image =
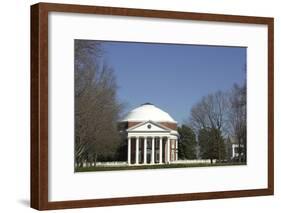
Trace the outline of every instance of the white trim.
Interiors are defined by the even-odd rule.
[[[171,138],[167,137],[167,163],[170,163],[170,139]]]
[[[173,138],[172,137],[169,133],[170,132],[129,132],[128,135],[128,137],[169,137]]]
[[[267,140],[268,136],[267,125],[267,99],[268,95],[267,74],[267,26],[263,25],[183,20],[159,19],[136,17],[107,16],[87,14],[71,14],[52,12],[49,15],[50,28],[49,35],[50,40],[49,47],[50,52],[49,69],[49,95],[50,99],[49,104],[49,148],[49,201],[110,198],[115,197],[123,197],[202,192],[232,190],[243,190],[267,187]],[[247,139],[248,145],[247,166],[217,167],[207,168],[173,169],[163,169],[126,171],[73,173],[74,151],[74,127],[74,96],[73,63],[68,63],[74,60],[74,39],[151,42],[168,43],[182,43],[189,44],[247,46],[247,110]],[[174,184],[166,184],[171,180],[176,180]],[[194,180],[201,183],[194,185]],[[65,82],[62,88],[61,81]],[[211,180],[206,182],[206,177]],[[63,159],[61,149],[64,153]]]

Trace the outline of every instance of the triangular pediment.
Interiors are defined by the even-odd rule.
[[[134,126],[126,130],[129,132],[169,132],[172,130],[160,124],[156,123],[152,121],[147,121],[142,123],[141,123]]]

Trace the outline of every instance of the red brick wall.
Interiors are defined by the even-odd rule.
[[[141,122],[123,122],[119,124],[119,127],[126,129],[130,128],[138,124],[143,123]],[[160,124],[173,130],[176,130],[177,129],[177,125],[176,123],[166,122],[160,122]]]
[[[142,122],[127,122],[127,128],[133,127],[134,126]]]
[[[173,130],[176,130],[177,128],[177,124],[175,123],[165,122],[161,122],[160,124],[169,128]]]

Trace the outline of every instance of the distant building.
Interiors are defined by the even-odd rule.
[[[238,160],[239,156],[239,152],[240,152],[240,156],[243,160],[245,157],[245,152],[244,145],[242,144],[240,144],[240,149],[236,138],[234,137],[228,137],[226,143],[227,160],[231,160],[233,161]]]
[[[232,146],[232,159],[238,158],[239,156],[239,144],[237,143],[233,143]],[[240,146],[240,154],[243,159],[244,156],[244,147],[242,143]]]
[[[178,160],[178,141],[177,122],[166,112],[162,110],[150,103],[145,103],[129,112],[120,122],[119,127],[120,125],[121,130],[126,138],[127,146],[127,161],[129,165],[150,164],[157,164],[168,163]]]

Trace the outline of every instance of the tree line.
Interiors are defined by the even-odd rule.
[[[223,92],[219,91],[205,96],[197,103],[192,107],[188,121],[185,124],[178,128],[179,136],[180,134],[179,143],[179,158],[184,159],[193,159],[198,158],[211,160],[212,163],[215,158],[219,162],[227,162],[231,161],[246,162],[247,145],[246,140],[246,84],[239,86],[238,84],[234,84],[230,91]],[[232,159],[232,155],[231,146],[233,143],[237,144],[236,150],[238,156]]]

